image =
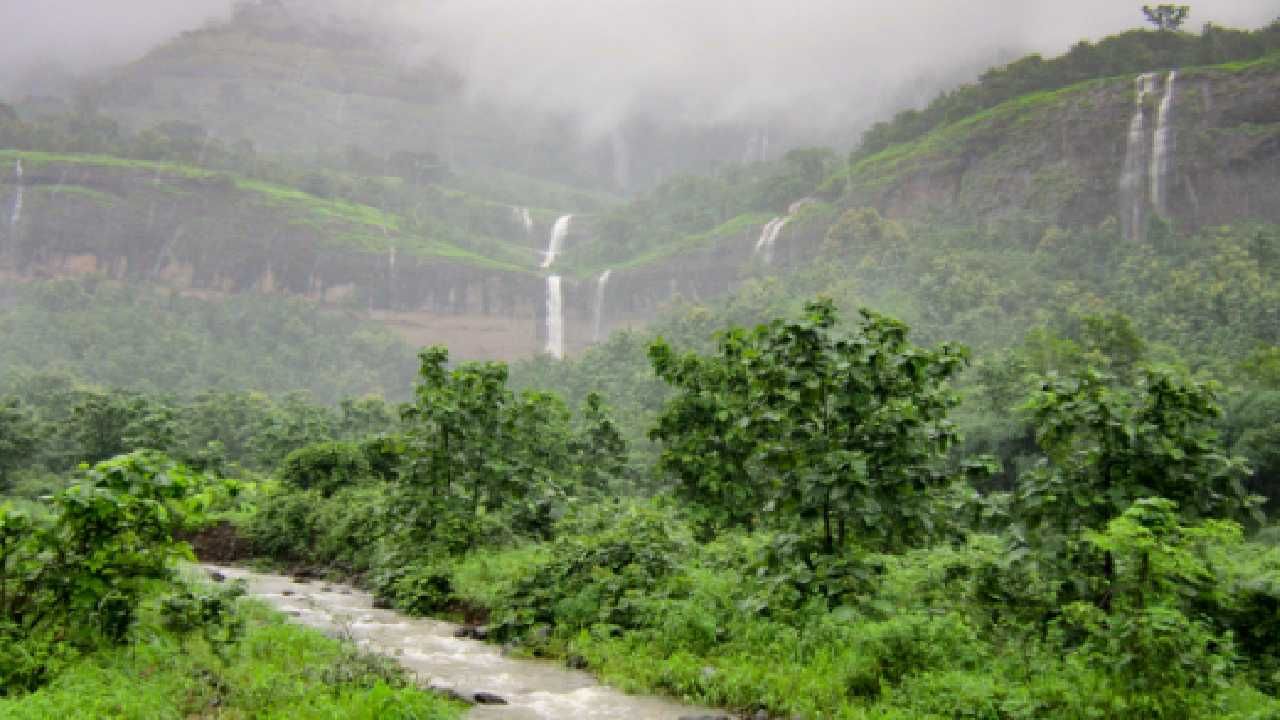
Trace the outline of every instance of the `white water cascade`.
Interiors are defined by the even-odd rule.
[[[1167,180],[1172,158],[1171,124],[1172,120],[1174,96],[1177,70],[1169,72],[1166,80],[1163,95],[1158,108],[1150,166],[1150,201],[1155,212],[1161,217],[1167,216],[1167,200],[1166,196]]]
[[[1141,240],[1143,235],[1147,184],[1145,175],[1147,171],[1146,142],[1145,98],[1152,89],[1155,78],[1153,73],[1144,73],[1136,78],[1136,108],[1128,128],[1125,161],[1120,183],[1122,228],[1124,237],[1129,240]]]
[[[760,257],[766,265],[772,264],[774,246],[780,234],[790,220],[790,216],[776,217],[767,223],[762,230],[753,252],[753,257]]]
[[[392,311],[395,310],[397,248],[393,245],[389,250],[387,264],[388,275],[387,280],[388,287],[387,294],[387,309]]]
[[[24,195],[23,178],[24,172],[22,160],[18,159],[15,164],[14,174],[16,179],[16,192],[9,223],[10,235],[14,234],[21,219],[21,215],[23,207]]]
[[[600,342],[602,338],[603,321],[607,284],[611,276],[612,270],[607,269],[599,275],[596,282],[596,291],[593,312],[593,342]]]
[[[545,321],[546,341],[545,350],[548,354],[557,359],[564,359],[564,349],[563,302],[562,296],[561,277],[557,275],[547,276],[546,289],[546,317]]]
[[[527,235],[531,234],[534,227],[534,223],[529,208],[525,207],[513,207],[512,209],[515,219],[523,228]]]
[[[556,258],[561,251],[565,239],[568,234],[573,215],[565,215],[558,218],[553,226],[549,239],[547,250],[545,251],[543,261],[540,267],[545,268],[549,268],[554,262]]]

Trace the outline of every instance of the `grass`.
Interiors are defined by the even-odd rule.
[[[141,627],[138,641],[127,647],[98,652],[77,659],[48,686],[28,696],[0,700],[0,718],[24,719],[71,718],[135,718],[151,720],[194,718],[327,719],[332,718],[426,720],[449,720],[462,716],[462,706],[406,685],[396,672],[315,631],[284,623],[280,616],[255,602],[242,601],[242,611],[248,618],[248,631],[225,664],[200,641],[183,642],[151,625]]]

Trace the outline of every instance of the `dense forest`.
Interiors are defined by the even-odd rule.
[[[451,163],[434,150],[343,148],[285,156],[177,119],[138,129],[112,118],[130,76],[83,86],[70,105],[35,113],[32,100],[0,105],[0,158],[14,163],[16,196],[0,249],[0,717],[461,717],[466,707],[375,651],[300,627],[201,562],[230,563],[369,590],[381,610],[449,619],[513,657],[550,659],[629,692],[658,694],[750,718],[1270,718],[1280,710],[1280,369],[1280,228],[1264,187],[1236,206],[1219,196],[1272,181],[1280,154],[1280,107],[1275,106],[1280,20],[1258,29],[1178,30],[1186,8],[1148,9],[1156,27],[1077,44],[1057,59],[1031,54],[868,129],[853,152],[798,147],[699,173],[676,173],[634,193]],[[1050,168],[1028,167],[1051,145],[1027,119],[1118,103],[1131,140],[1171,111],[1176,73],[1183,74],[1188,117],[1227,114],[1230,125],[1178,130],[1183,164],[1223,183],[1221,193],[1176,173],[1171,195],[1204,212],[1162,208],[1158,192],[1127,217],[1109,182],[1085,176],[1065,148]],[[497,320],[550,324],[555,272],[595,296],[593,343],[508,361],[474,359],[437,341],[399,335],[387,315],[429,311],[472,333]],[[983,147],[1032,188],[1022,206],[1017,186],[932,185]],[[207,28],[164,47],[143,68],[216,44],[225,31]],[[605,322],[606,284],[615,271],[628,291],[625,321]],[[207,216],[190,238],[163,225],[164,203]],[[173,257],[214,279],[175,286],[158,270]],[[535,236],[560,225],[571,242],[562,261]],[[245,24],[271,3],[247,3],[228,27]],[[116,214],[76,215],[70,197]],[[744,237],[741,268],[720,256]],[[886,188],[917,203],[867,200]],[[1216,146],[1249,150],[1212,165]],[[71,228],[85,217],[110,218],[87,231]],[[1136,164],[1156,178],[1156,150]],[[153,113],[142,92],[130,118]],[[1078,199],[1106,196],[1104,212]]]

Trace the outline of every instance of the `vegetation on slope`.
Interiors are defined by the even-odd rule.
[[[92,384],[157,393],[191,394],[203,391],[257,390],[280,394],[303,390],[325,404],[374,392],[393,398],[406,397],[414,370],[413,351],[390,331],[346,313],[322,311],[301,300],[269,296],[237,295],[203,300],[145,286],[123,285],[92,276],[84,278],[21,284],[9,288],[0,311],[0,332],[7,340],[0,348],[0,384],[35,374],[55,372]]]
[[[989,70],[975,83],[944,93],[922,110],[905,110],[889,121],[879,123],[868,130],[850,158],[851,165],[896,144],[913,141],[932,130],[981,112],[1017,97],[1062,88],[1093,79],[1121,75],[1136,75],[1157,68],[1171,68],[1229,63],[1247,63],[1280,48],[1280,21],[1254,31],[1237,30],[1207,23],[1199,35],[1182,32],[1137,30],[1106,38],[1097,44],[1082,40],[1062,56],[1047,60],[1035,53],[1006,66]]]

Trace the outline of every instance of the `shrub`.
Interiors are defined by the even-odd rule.
[[[343,442],[324,442],[306,446],[290,453],[285,459],[279,471],[281,481],[292,487],[304,490],[316,489],[326,498],[339,488],[369,477],[371,470],[369,460],[363,448],[355,444]]]

